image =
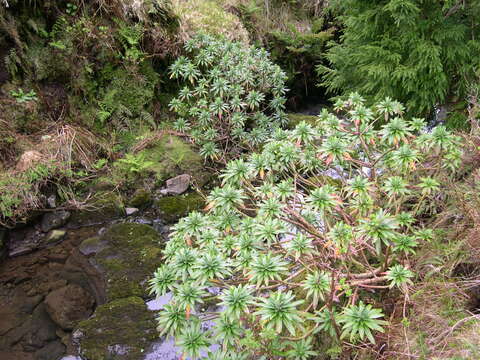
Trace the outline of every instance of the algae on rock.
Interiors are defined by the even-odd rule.
[[[89,224],[98,223],[100,219],[103,223],[120,217],[124,215],[124,206],[122,198],[119,194],[111,191],[102,191],[96,193],[94,197],[90,200],[86,209],[74,212],[70,219],[69,224],[75,226],[83,226]]]
[[[200,209],[201,207],[205,205],[204,199],[197,193],[189,193],[184,195],[174,196],[169,196],[161,198],[155,202],[156,207],[159,209],[162,214],[163,219],[168,223],[171,223],[188,214],[189,212]]]
[[[154,316],[154,312],[148,310],[143,298],[147,297],[147,281],[158,265],[163,245],[161,237],[151,226],[133,223],[115,224],[103,235],[85,240],[80,246],[80,251],[86,255],[94,255],[93,259],[104,276],[106,288],[107,302],[97,307],[93,317],[78,324],[80,346],[82,356],[90,360],[102,360],[106,359],[125,360],[134,360],[141,359],[143,351],[158,337]]]
[[[163,241],[157,232],[150,226],[141,224],[129,223],[114,225],[103,235],[98,240],[98,247],[99,251],[95,256],[95,260],[104,273],[106,285],[107,301],[132,296],[146,297],[147,293],[147,280],[158,266],[158,262],[161,255],[161,250],[163,246]],[[82,244],[84,247],[92,245],[92,239],[87,239],[88,244]]]
[[[137,189],[128,203],[129,206],[140,209],[143,209],[147,207],[152,204],[153,199],[151,193],[145,189]]]
[[[82,335],[81,342],[81,355],[90,360],[103,360],[107,359],[116,360],[137,360],[142,358],[142,354],[149,344],[158,337],[154,316],[155,312],[149,311],[145,303],[140,297],[134,296],[113,300],[112,301],[97,308],[93,317],[80,323],[78,328]]]

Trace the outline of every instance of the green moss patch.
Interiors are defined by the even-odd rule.
[[[248,33],[237,16],[228,12],[215,0],[172,0],[174,14],[179,18],[180,27],[179,31],[184,39],[189,38],[193,35],[200,32],[206,33],[212,35],[225,35],[228,39],[241,41],[247,43],[248,41]]]
[[[200,155],[193,150],[191,146],[183,141],[179,137],[173,136],[164,136],[151,147],[141,151],[140,154],[144,154],[146,161],[154,162],[148,169],[154,172],[157,180],[162,181],[180,174],[187,173],[191,175],[201,187],[206,181],[208,176],[203,168],[203,161]]]
[[[152,204],[153,201],[152,198],[151,192],[148,191],[144,189],[138,189],[133,195],[129,202],[129,206],[141,209],[145,208]]]
[[[148,310],[143,300],[138,297],[133,296],[125,298],[118,299],[97,307],[94,317],[80,323],[79,328],[83,335],[81,342],[81,348],[82,356],[90,360],[103,360],[107,359],[124,360],[137,360],[142,358],[142,353],[154,339],[158,337],[156,330],[156,324],[154,318],[155,313]]]
[[[170,196],[164,197],[158,200],[155,204],[162,214],[164,220],[169,223],[173,222],[177,220],[181,217],[186,215],[190,212],[194,210],[198,210],[204,206],[204,200],[199,194],[195,193],[191,193],[183,195],[175,196]]]
[[[317,122],[317,116],[298,113],[290,113],[288,114],[287,114],[289,121],[288,126],[289,128],[293,128],[297,125],[303,121],[311,125],[315,125]]]
[[[72,214],[69,224],[75,226],[85,225],[102,221],[107,221],[118,218],[124,215],[124,206],[122,198],[120,195],[114,192],[98,192],[89,202],[88,207],[84,210],[78,211]]]
[[[132,296],[145,297],[147,293],[146,288],[148,279],[159,264],[163,243],[161,238],[153,228],[147,225],[130,223],[114,225],[101,237],[99,241],[107,245],[95,255],[95,260],[103,270],[106,281],[106,291],[108,300],[112,300]]]

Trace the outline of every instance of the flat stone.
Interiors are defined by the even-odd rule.
[[[23,255],[31,252],[38,248],[45,234],[34,228],[26,228],[10,232],[8,255],[12,257]]]
[[[54,194],[50,195],[47,199],[47,203],[50,208],[56,208],[56,196]]]
[[[44,240],[44,243],[47,244],[55,243],[62,240],[65,236],[67,231],[63,230],[56,229],[49,232]]]
[[[41,225],[41,229],[43,232],[47,232],[53,229],[59,228],[60,227],[66,224],[71,215],[71,213],[67,211],[61,210],[62,211],[58,211],[50,213],[45,214],[42,219]]]
[[[191,176],[187,174],[183,174],[167,180],[166,183],[166,189],[165,189],[167,194],[175,195],[179,195],[185,192],[188,188],[190,184],[191,178]]]
[[[125,212],[127,216],[130,216],[138,212],[139,210],[140,209],[136,208],[127,207],[126,209],[125,207]]]

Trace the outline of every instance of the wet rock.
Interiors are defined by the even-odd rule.
[[[47,205],[51,208],[56,208],[56,196],[54,194],[50,195],[47,199]]]
[[[14,273],[14,277],[12,279],[13,284],[16,285],[17,285],[23,282],[31,279],[31,275],[24,271],[18,271]]]
[[[138,189],[133,195],[128,205],[135,208],[143,209],[151,205],[153,200],[150,192],[144,189]]]
[[[145,296],[147,293],[147,282],[154,270],[158,267],[160,255],[163,247],[163,240],[159,235],[151,226],[133,223],[127,223],[113,225],[98,241],[107,244],[104,248],[97,253],[92,259],[98,266],[102,273],[106,281],[107,299],[111,300],[123,297],[134,296]]]
[[[33,251],[39,247],[44,235],[42,232],[34,228],[25,228],[10,233],[8,256],[12,257],[24,255]]]
[[[200,209],[204,206],[204,200],[199,194],[195,193],[191,193],[178,196],[169,196],[158,199],[155,204],[161,213],[164,220],[168,223],[172,223],[174,222],[183,216],[187,215],[189,212]]]
[[[60,279],[55,281],[46,283],[47,287],[46,288],[48,292],[62,288],[66,286],[67,285],[67,281],[63,279]]]
[[[48,313],[47,313],[45,304],[42,303],[36,307],[32,315],[28,333],[26,336],[25,343],[23,344],[24,350],[29,351],[40,348],[44,347],[47,343],[56,339],[56,326],[51,319]]]
[[[142,218],[135,218],[132,222],[140,224],[151,225],[153,224],[153,221],[151,219],[140,217]]]
[[[46,260],[47,258],[47,261],[62,263],[64,263],[67,258],[68,258],[69,254],[65,252],[54,252],[48,254]]]
[[[55,229],[57,230],[53,230],[48,233],[43,242],[45,244],[52,244],[60,241],[66,236],[66,232],[65,230]]]
[[[130,216],[137,213],[140,210],[137,208],[132,208],[129,207],[125,208],[125,210],[126,216]]]
[[[71,215],[71,213],[67,211],[62,210],[60,211],[45,214],[42,219],[41,225],[41,229],[43,232],[47,232],[51,230],[56,229],[66,224]]]
[[[138,360],[143,358],[142,354],[152,341],[158,337],[156,329],[156,323],[154,319],[155,313],[148,310],[144,302],[141,298],[134,296],[115,300],[100,306],[96,309],[95,316],[87,320],[83,321],[79,324],[79,332],[75,336],[79,337],[81,351],[81,355],[90,360],[102,360],[106,359],[117,360]]]
[[[65,346],[60,340],[56,340],[50,342],[43,347],[39,350],[35,352],[34,359],[37,360],[58,360],[64,355],[66,347]]]
[[[72,284],[55,290],[48,294],[45,300],[46,309],[52,320],[64,330],[72,330],[76,324],[81,320],[88,318],[92,312],[92,309],[95,302],[91,294],[78,285]]]
[[[79,249],[79,250],[83,255],[88,256],[98,253],[101,250],[107,246],[107,244],[105,241],[101,241],[101,237],[93,237],[85,240],[80,244]]]
[[[35,250],[36,248],[36,246],[31,244],[24,244],[26,245],[22,245],[16,246],[10,250],[8,254],[10,257],[14,257],[24,255],[29,253]]]
[[[160,191],[164,195],[179,195],[184,193],[188,188],[190,184],[191,178],[191,176],[187,174],[183,174],[167,180],[166,183],[166,188]]]
[[[74,250],[71,255],[67,260],[60,272],[60,277],[68,281],[69,284],[76,284],[88,291],[95,299],[97,305],[105,303],[106,299],[105,290],[105,282],[102,276],[96,267],[92,266],[92,263],[77,250]]]
[[[28,314],[31,314],[36,306],[43,300],[43,296],[39,295],[37,295],[32,297],[28,297],[20,306],[20,310]]]

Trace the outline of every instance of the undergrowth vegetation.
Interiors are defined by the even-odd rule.
[[[161,336],[173,337],[186,358],[231,359],[479,359],[480,261],[480,175],[479,84],[478,1],[393,0],[365,1],[279,0],[107,0],[31,1],[9,0],[0,3],[0,235],[46,210],[53,195],[57,207],[70,210],[91,207],[97,215],[113,193],[115,215],[125,203],[149,214],[157,211],[168,224],[207,202],[204,211],[194,211],[174,225],[157,271],[150,281],[152,296],[174,296],[157,318]],[[188,174],[188,188],[200,191],[170,196],[166,179]],[[335,98],[327,100],[324,93],[329,89]]]
[[[333,357],[344,351],[375,342],[388,323],[386,310],[382,310],[383,299],[396,296],[408,298],[409,288],[417,276],[410,265],[418,247],[435,239],[435,232],[424,224],[423,219],[433,212],[430,203],[460,165],[460,138],[440,126],[426,133],[424,119],[403,119],[404,106],[387,98],[370,108],[357,93],[334,104],[341,117],[323,110],[315,127],[304,122],[289,130],[277,129],[261,151],[229,162],[221,175],[222,185],[211,191],[205,213],[193,212],[176,224],[164,251],[165,264],[159,267],[151,281],[151,291],[158,296],[171,292],[174,296],[158,317],[160,332],[174,337],[186,357],[197,358],[213,343],[221,344],[221,350],[210,357],[237,359],[240,353],[246,359],[306,359],[316,355],[321,348]],[[210,331],[202,331],[201,324],[214,318],[215,325]]]

